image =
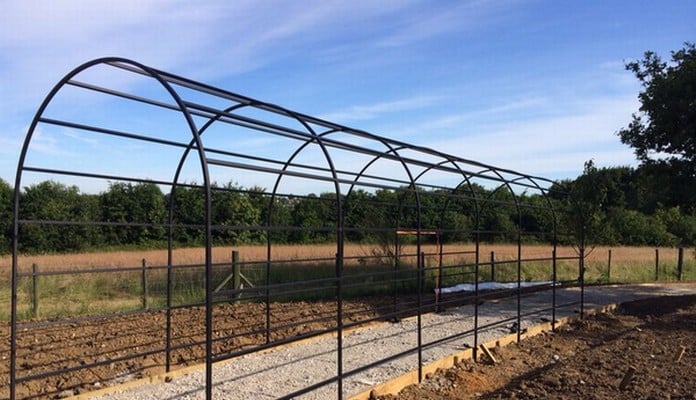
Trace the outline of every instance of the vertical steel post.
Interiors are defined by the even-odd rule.
[[[147,263],[145,258],[142,259],[141,274],[141,278],[142,296],[141,301],[143,310],[148,310],[149,307],[148,302],[149,293],[148,286],[147,267]]]
[[[474,283],[474,336],[473,355],[474,361],[478,361],[478,335],[479,327],[478,329],[479,321],[479,281],[478,276],[479,272],[479,268],[480,240],[478,232],[476,236],[475,251],[475,262],[474,269],[475,267],[474,276],[475,274]]]
[[[168,237],[169,245],[166,278],[166,321],[165,344],[165,372],[171,372],[172,347],[171,345],[172,339],[172,314],[173,280],[173,265],[172,240],[173,242],[171,225],[170,225]]]
[[[683,279],[683,265],[684,253],[684,249],[685,248],[681,247],[678,250],[677,271],[677,279],[680,281],[684,280]]]
[[[401,319],[397,313],[398,293],[398,282],[400,278],[400,271],[399,264],[400,260],[399,241],[399,235],[395,233],[395,242],[394,257],[392,261],[394,274],[393,283],[393,306],[394,320],[397,321]]]
[[[522,331],[521,322],[521,293],[522,295],[521,282],[522,277],[521,274],[522,264],[521,237],[518,237],[518,243],[517,266],[517,343],[521,343],[521,329]]]
[[[32,314],[35,318],[39,316],[39,299],[40,297],[38,283],[38,275],[39,273],[38,266],[35,262],[32,265]]]
[[[173,237],[174,215],[174,210],[176,203],[176,183],[174,183],[170,189],[170,194],[168,208],[167,244],[166,288],[165,337],[165,372],[170,372],[171,368],[171,331],[172,325],[171,321],[172,317],[172,279],[173,251],[174,241]]]
[[[441,312],[442,310],[440,303],[442,294],[443,270],[443,245],[439,238],[439,231],[438,233],[437,239],[438,245],[438,253],[439,251],[438,264],[436,287],[435,297],[436,307],[436,312]]]
[[[335,255],[336,294],[337,310],[336,316],[337,328],[337,374],[338,378],[337,387],[337,399],[339,400],[343,399],[343,326],[343,281],[343,247],[342,242],[339,245],[339,251]]]
[[[212,198],[210,181],[206,176],[205,215],[206,220],[205,225],[205,312],[206,330],[205,334],[206,362],[205,376],[206,389],[206,400],[212,400],[213,376],[213,303],[213,288],[212,247],[213,243],[212,238]]]
[[[425,271],[425,252],[421,252],[418,258],[417,268],[418,272],[417,287],[417,329],[418,365],[418,383],[422,382],[423,378],[423,367],[422,330],[422,296],[423,282]]]
[[[581,292],[580,305],[580,317],[584,319],[584,295],[585,297],[584,288],[584,278],[585,268],[584,264],[585,258],[585,252],[584,241],[579,250],[579,277],[578,277],[580,285]]]
[[[271,298],[270,288],[271,280],[270,276],[271,274],[271,250],[270,237],[267,246],[267,257],[265,267],[266,278],[265,279],[265,294],[264,298],[265,312],[265,340],[266,344],[270,344],[271,318],[270,306]]]
[[[552,253],[552,321],[551,319],[552,327],[552,331],[556,331],[556,311],[557,295],[556,291],[557,275],[557,250],[555,244]]]

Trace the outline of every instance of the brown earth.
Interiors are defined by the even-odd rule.
[[[524,340],[521,344],[492,349],[497,362],[493,364],[483,354],[478,362],[464,361],[447,370],[440,370],[425,379],[421,384],[408,386],[397,395],[381,396],[381,400],[513,399],[696,399],[696,295],[656,298],[625,303],[617,311],[593,316],[565,325],[555,333],[546,333]]]
[[[467,361],[448,371],[442,371],[421,385],[409,387],[393,399],[550,398],[585,398],[608,399],[661,398],[696,399],[696,296],[683,296],[628,303],[618,312],[589,318],[567,326],[557,333],[530,338],[521,344],[494,350],[500,362],[495,365]],[[54,324],[23,325],[18,337],[17,377],[34,377],[17,385],[17,398],[48,399],[82,393],[163,372],[165,363],[163,348],[166,319],[164,311]],[[214,351],[218,354],[256,348],[265,344],[264,330],[265,312],[263,304],[233,303],[214,308],[214,338],[226,338],[215,342]],[[335,327],[336,302],[273,303],[271,310],[272,323],[271,340],[278,341]],[[203,344],[191,345],[204,339],[204,314],[200,308],[176,309],[172,315],[172,368],[201,363],[205,354]],[[343,323],[378,317],[385,299],[345,302]],[[5,325],[2,332],[3,340],[0,344],[0,398],[9,398],[9,328]],[[635,376],[623,391],[616,388],[629,367],[636,368]]]
[[[41,321],[34,324],[24,324],[18,332],[17,373],[20,381],[16,386],[16,398],[49,399],[66,397],[165,372],[166,312],[160,311],[52,324]],[[213,318],[214,354],[257,349],[266,343],[265,328],[265,306],[261,303],[228,303],[215,307]],[[273,303],[270,312],[273,329],[269,334],[272,342],[295,338],[313,332],[318,333],[336,327],[336,301],[318,301],[314,302]],[[171,366],[173,370],[205,361],[205,313],[202,307],[174,309],[171,316],[172,336]],[[380,299],[344,303],[344,324],[376,317]],[[0,344],[0,399],[7,399],[9,395],[9,327],[5,324],[2,329],[3,340]]]

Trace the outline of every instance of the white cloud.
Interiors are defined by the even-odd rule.
[[[587,159],[594,158],[598,165],[622,164],[633,160],[630,149],[620,144],[614,132],[626,124],[637,107],[636,94],[640,85],[624,67],[616,48],[639,53],[625,38],[617,36],[608,46],[577,35],[599,23],[586,20],[582,29],[557,23],[553,12],[536,14],[540,9],[534,0],[469,0],[441,3],[422,0],[349,1],[209,0],[201,3],[182,0],[128,0],[95,2],[86,0],[8,1],[0,16],[0,150],[3,156],[1,176],[8,176],[6,165],[10,154],[18,153],[27,124],[47,92],[67,71],[90,59],[112,55],[135,59],[148,65],[226,88],[251,87],[302,101],[299,110],[330,110],[321,117],[343,123],[360,122],[356,128],[456,155],[533,173],[554,173],[559,170],[579,170]],[[38,137],[36,150],[57,151],[48,139]],[[265,146],[264,142],[236,144],[257,151]],[[112,81],[108,84],[130,87],[131,82]]]
[[[385,114],[400,112],[418,109],[426,109],[444,100],[443,96],[417,96],[413,97],[367,105],[356,105],[344,110],[336,111],[321,115],[319,117],[333,122],[345,123],[353,121],[376,119]]]
[[[562,172],[574,171],[575,175],[581,172],[585,161],[593,158],[598,166],[610,166],[635,164],[631,149],[621,144],[614,133],[627,124],[631,112],[636,106],[636,101],[630,98],[608,99],[599,99],[585,99],[582,107],[556,117],[525,120],[521,118],[512,123],[506,122],[502,124],[491,122],[490,126],[477,126],[482,129],[477,133],[463,133],[455,137],[450,132],[445,140],[439,139],[440,135],[428,136],[427,145],[437,150],[442,150],[465,158],[477,160],[489,164],[509,168],[536,175],[557,175]],[[456,130],[457,126],[452,126],[451,130]]]
[[[119,56],[133,59],[155,67],[201,80],[233,75],[266,65],[284,56],[308,51],[311,44],[342,36],[349,37],[376,18],[407,6],[409,2],[397,1],[382,2],[360,1],[351,3],[318,1],[299,2],[213,1],[201,2],[158,0],[128,0],[108,2],[58,0],[47,3],[29,0],[8,3],[0,15],[0,90],[13,96],[2,96],[0,107],[5,115],[23,111],[29,105],[34,107],[55,83],[72,68],[88,60],[105,56]]]
[[[508,16],[510,3],[519,3],[519,0],[505,1],[496,1],[474,0],[472,1],[460,1],[453,3],[424,2],[420,5],[427,9],[427,13],[422,10],[412,13],[406,18],[393,31],[376,41],[377,45],[383,47],[395,47],[443,35],[474,31],[479,27],[496,23]]]

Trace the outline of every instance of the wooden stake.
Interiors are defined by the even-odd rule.
[[[487,357],[491,360],[493,364],[496,364],[497,362],[496,358],[493,355],[485,345],[486,344],[480,344],[480,348]]]
[[[675,360],[675,363],[679,363],[683,357],[686,351],[686,346],[680,346],[681,350]]]

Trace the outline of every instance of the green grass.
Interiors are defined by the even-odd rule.
[[[33,318],[47,319],[135,311],[143,308],[143,288],[141,270],[104,273],[91,272],[69,275],[44,275],[36,278],[38,293],[38,315],[34,315],[33,277],[24,275],[18,282],[18,315],[21,320]],[[332,263],[313,263],[286,262],[271,266],[270,285],[283,285],[271,293],[271,301],[280,301],[334,299],[336,294],[335,268]],[[343,295],[346,299],[359,296],[416,292],[418,285],[418,274],[414,265],[402,264],[396,271],[392,264],[357,262],[344,268]],[[612,263],[610,272],[605,261],[589,261],[585,262],[585,280],[586,284],[605,283],[632,283],[651,282],[655,280],[655,264],[654,260],[626,260]],[[205,296],[205,280],[203,267],[189,268],[173,268],[172,273],[172,305],[181,305],[204,302]],[[471,259],[463,258],[439,270],[432,260],[426,260],[427,267],[423,273],[423,290],[430,293],[436,286],[439,278],[441,288],[475,281],[475,268]],[[167,296],[167,270],[160,268],[147,269],[148,308],[165,307]],[[517,280],[518,262],[512,260],[497,260],[494,277],[489,263],[480,263],[478,282],[489,281],[513,282]],[[553,269],[550,261],[522,261],[520,275],[522,281],[543,281],[553,279]],[[241,272],[253,285],[262,287],[266,281],[265,263],[243,264]],[[556,269],[557,281],[576,280],[579,273],[578,260],[559,260]],[[676,261],[668,260],[658,264],[658,277],[660,281],[677,281]],[[689,251],[684,254],[683,280],[690,281],[696,280],[696,255]],[[4,288],[0,294],[0,319],[9,321],[9,282],[6,277],[0,284]],[[231,273],[231,266],[215,266],[213,281],[214,288]],[[246,301],[260,301],[266,297],[260,296],[254,298],[246,296]]]
[[[656,270],[654,260],[644,261],[637,260],[632,262],[612,263],[610,270],[606,262],[588,262],[586,265],[586,282],[591,283],[637,283],[652,282],[656,280]],[[676,262],[659,262],[657,273],[657,281],[678,281],[678,274]],[[696,261],[692,260],[684,260],[682,275],[682,280],[687,281],[691,281],[696,280]]]

